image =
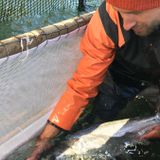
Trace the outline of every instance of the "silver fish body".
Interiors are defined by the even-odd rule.
[[[103,123],[103,124],[93,126],[89,128],[78,132],[74,134],[67,137],[65,141],[61,142],[56,148],[52,154],[50,159],[61,160],[86,160],[84,159],[91,160],[129,160],[132,158],[136,157],[136,160],[138,160],[138,157],[146,157],[152,154],[150,149],[147,148],[154,144],[152,140],[152,142],[146,141],[140,141],[140,137],[148,131],[152,127],[156,125],[160,125],[160,121],[159,117],[155,116],[156,117],[152,117],[144,119],[139,119],[131,120],[127,119],[110,122]],[[156,157],[160,156],[160,152],[158,153],[154,153]],[[160,146],[160,142],[156,145]]]

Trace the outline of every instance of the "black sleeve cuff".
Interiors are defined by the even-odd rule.
[[[47,123],[62,131],[68,131],[66,130],[65,130],[56,125],[49,120],[47,120]]]

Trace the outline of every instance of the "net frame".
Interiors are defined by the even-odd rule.
[[[27,49],[30,49],[36,46],[37,46],[43,42],[53,38],[60,37],[65,34],[68,34],[76,29],[81,27],[87,24],[90,20],[94,12],[94,11],[80,16],[78,16],[61,22],[55,23],[55,24],[40,28],[40,29],[33,30],[33,31],[22,34],[5,39],[0,41],[0,58],[1,58],[16,54],[16,53],[24,51]],[[32,39],[32,43],[28,44],[27,41],[26,37],[28,37],[28,39]],[[23,45],[23,50],[22,47],[22,43]]]

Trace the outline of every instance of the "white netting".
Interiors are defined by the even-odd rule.
[[[66,85],[66,81],[70,78],[81,56],[79,49],[80,38],[83,32],[85,27],[83,27],[71,33],[52,40],[46,41],[37,47],[10,57],[6,58],[0,59],[0,111],[0,123],[1,121],[0,130],[0,160],[6,153],[4,152],[10,152],[5,150],[7,146],[12,148],[8,150],[11,150],[22,141],[23,135],[18,143],[18,135],[40,118],[50,111],[53,106],[64,90]],[[16,137],[16,142],[13,143],[15,135]],[[43,124],[46,122],[42,120]],[[10,147],[12,143],[14,146]],[[36,126],[38,130],[39,126]],[[30,131],[32,132],[33,127]],[[28,137],[31,135],[27,135]]]

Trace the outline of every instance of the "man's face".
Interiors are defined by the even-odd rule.
[[[136,35],[142,36],[146,36],[153,32],[155,28],[157,28],[160,24],[160,8],[156,8],[143,11],[130,11],[117,8],[114,7],[121,15],[123,19],[123,26],[125,30],[129,30],[132,29]]]

